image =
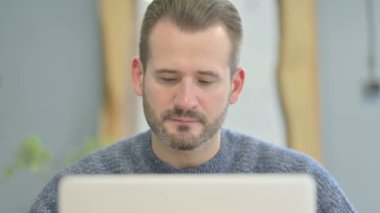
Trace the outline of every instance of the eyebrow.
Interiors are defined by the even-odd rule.
[[[177,70],[169,69],[160,69],[155,71],[153,72],[158,74],[161,73],[178,73],[178,71]]]
[[[219,78],[219,75],[213,71],[209,70],[201,70],[197,71],[197,74],[204,76],[209,76],[215,78]],[[154,73],[159,74],[164,73],[175,74],[179,72],[179,71],[174,69],[170,69],[162,68],[164,69],[159,69],[155,71],[154,72]]]

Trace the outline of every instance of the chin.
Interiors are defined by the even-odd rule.
[[[202,145],[204,143],[178,143],[172,142],[171,144],[170,142],[170,147],[173,149],[180,151],[192,151],[196,149]]]

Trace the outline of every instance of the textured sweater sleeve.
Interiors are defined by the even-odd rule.
[[[317,185],[317,189],[318,193],[317,198],[318,213],[352,213],[356,212],[352,205],[349,201],[344,193],[341,188],[335,180],[323,167],[316,163],[312,168],[314,168],[311,174],[313,175]]]
[[[315,180],[317,188],[317,213],[352,213],[356,212],[352,205],[347,198],[343,191],[334,178],[326,169],[313,159],[301,153],[291,150],[287,149],[281,150],[277,150],[270,154],[266,154],[266,158],[270,158],[270,160],[266,159],[267,163],[265,164],[276,164],[276,169],[279,169],[275,172],[288,173],[303,173],[310,174]],[[272,161],[272,163],[268,163],[268,161]]]
[[[315,179],[317,190],[317,213],[349,213],[356,212],[352,205],[343,191],[331,174],[321,165],[313,159],[306,155],[291,149],[280,147],[248,137],[233,137],[229,136],[230,140],[235,140],[228,149],[235,149],[234,154],[237,164],[234,165],[234,168],[239,168],[239,171],[247,171],[247,167],[250,167],[249,171],[256,173],[302,173],[311,175]]]
[[[61,175],[57,175],[46,185],[42,191],[38,196],[35,201],[30,210],[30,213],[56,213],[58,212],[57,207],[57,199],[58,183],[60,179]]]

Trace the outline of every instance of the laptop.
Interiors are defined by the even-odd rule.
[[[242,174],[236,175],[232,174],[204,175],[188,175],[170,174],[168,175],[107,175],[73,176],[65,177],[59,185],[58,206],[60,213],[105,213],[181,213],[241,213],[250,212],[267,213],[316,213],[316,187],[313,178],[307,175],[295,174]]]

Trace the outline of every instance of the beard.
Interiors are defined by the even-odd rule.
[[[156,115],[151,105],[144,94],[143,97],[143,103],[144,113],[148,124],[153,132],[158,138],[162,142],[166,144],[172,148],[176,150],[185,151],[190,151],[195,149],[208,141],[215,136],[220,129],[225,119],[228,107],[228,103],[226,103],[224,108],[222,112],[213,120],[209,121],[205,115],[197,111],[193,110],[186,110],[178,108],[170,109],[161,113],[158,117]],[[190,118],[197,121],[203,126],[202,130],[199,134],[195,135],[191,133],[191,127],[187,125],[178,125],[174,133],[170,133],[164,126],[164,122],[174,117],[177,118],[181,117],[186,118]]]

